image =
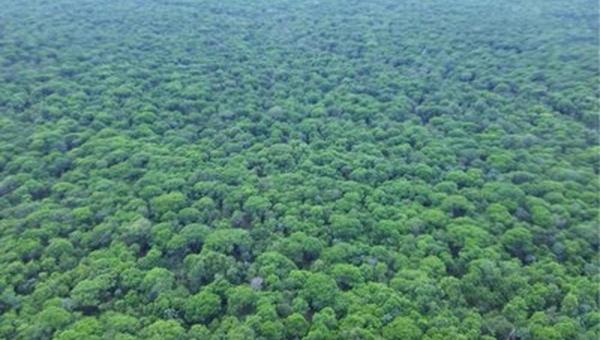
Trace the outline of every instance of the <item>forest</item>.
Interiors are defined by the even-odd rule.
[[[0,339],[37,340],[277,340],[446,340],[590,340],[600,338],[600,218],[599,7],[597,0],[301,0],[0,0]]]

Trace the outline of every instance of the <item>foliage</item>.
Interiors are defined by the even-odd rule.
[[[600,338],[598,205],[600,161],[598,91],[598,5],[596,1],[388,0],[252,0],[120,0],[3,1],[0,22],[0,339],[23,339],[593,339]]]

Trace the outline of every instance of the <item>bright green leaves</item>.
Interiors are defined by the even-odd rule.
[[[417,327],[413,321],[407,318],[403,317],[399,317],[394,319],[391,323],[384,327],[383,331],[383,335],[385,339],[400,340],[415,340],[420,339],[422,335],[422,331]]]
[[[179,192],[170,192],[172,193],[163,194],[159,196],[152,199],[152,208],[156,215],[161,216],[168,212],[176,213],[185,206],[186,200],[185,195]]]
[[[302,290],[302,295],[309,303],[314,310],[320,310],[326,307],[333,307],[336,300],[336,295],[339,291],[335,280],[326,274],[318,273],[309,275]]]
[[[219,296],[207,291],[202,291],[194,295],[186,301],[184,309],[186,320],[190,323],[198,323],[207,324],[220,314],[221,308],[221,300]]]
[[[71,296],[76,305],[81,308],[90,308],[95,309],[110,296],[110,292],[114,283],[111,277],[107,275],[101,275],[92,279],[88,279],[81,281],[75,286],[71,292]]]

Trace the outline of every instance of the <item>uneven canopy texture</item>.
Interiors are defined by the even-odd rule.
[[[106,0],[0,1],[0,338],[9,339],[480,339],[597,339],[599,335],[598,264],[599,145],[598,140],[598,2],[590,0],[369,0],[243,0]]]

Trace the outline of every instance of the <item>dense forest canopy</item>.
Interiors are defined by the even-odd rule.
[[[600,335],[598,210],[600,153],[598,99],[598,3],[594,0],[268,0],[54,0],[0,1],[0,339],[176,339],[458,339],[597,339]]]

